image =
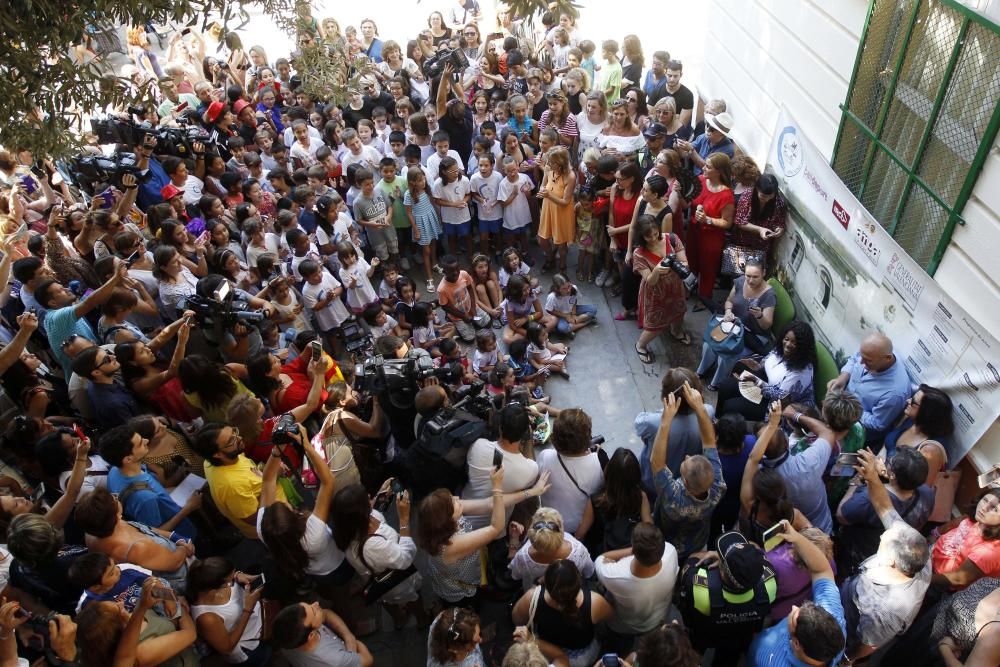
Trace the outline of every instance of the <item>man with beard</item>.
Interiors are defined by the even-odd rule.
[[[193,443],[195,451],[205,459],[204,469],[211,496],[221,513],[235,525],[247,539],[258,540],[256,525],[262,482],[262,478],[254,463],[244,455],[244,444],[238,429],[221,423],[208,423],[199,430]],[[277,501],[287,501],[282,486],[277,486]]]

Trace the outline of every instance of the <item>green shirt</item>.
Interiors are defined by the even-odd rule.
[[[390,184],[383,179],[375,185],[376,190],[382,193],[389,202],[392,210],[391,220],[394,228],[409,228],[410,226],[403,201],[403,197],[407,189],[406,182],[397,175]]]
[[[612,92],[606,96],[608,105],[619,99],[620,95],[623,76],[623,72],[621,64],[617,62],[611,63],[605,62],[598,74],[598,83],[596,87],[599,90],[604,91],[610,88]]]

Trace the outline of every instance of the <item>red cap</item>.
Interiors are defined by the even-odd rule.
[[[222,114],[226,106],[221,102],[217,101],[213,101],[209,106],[205,114],[206,120],[210,123],[215,123]]]
[[[164,202],[168,202],[175,197],[183,194],[184,191],[171,184],[169,183],[162,187],[160,193]]]
[[[250,105],[247,101],[242,99],[238,99],[233,105],[234,114],[238,116],[242,111]]]

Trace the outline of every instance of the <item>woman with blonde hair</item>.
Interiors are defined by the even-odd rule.
[[[606,99],[602,91],[591,91],[587,94],[584,109],[576,117],[577,126],[580,138],[578,145],[578,152],[581,159],[584,152],[591,147],[600,148],[599,141],[602,137],[602,133],[608,121],[608,108]]]
[[[665,149],[673,149],[677,140],[687,141],[691,138],[692,130],[691,126],[683,122],[681,115],[677,113],[676,100],[672,97],[664,97],[657,101],[652,110],[648,120],[661,123],[667,130],[663,145]]]
[[[514,554],[509,565],[513,578],[521,580],[523,589],[527,590],[536,584],[550,563],[567,558],[575,564],[585,578],[591,577],[594,572],[594,566],[589,553],[584,545],[572,535],[565,532],[561,514],[553,508],[543,507],[538,509],[532,517],[527,532],[527,540]],[[512,530],[517,539],[524,535],[524,527],[514,522]],[[511,551],[516,547],[512,538]]]
[[[144,72],[149,78],[154,77],[158,80],[164,76],[163,72],[158,62],[156,54],[151,49],[145,27],[141,26],[134,26],[127,30],[128,53],[140,71]]]

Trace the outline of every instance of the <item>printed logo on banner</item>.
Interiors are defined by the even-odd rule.
[[[878,266],[881,251],[877,245],[875,240],[876,224],[858,224],[855,233],[855,242],[863,251],[867,259],[871,262],[873,266]]]
[[[841,204],[835,199],[834,200],[832,210],[834,216],[846,231],[848,228],[850,220],[850,216]]]
[[[777,155],[780,167],[786,178],[791,178],[797,175],[802,169],[804,165],[804,157],[801,143],[797,135],[797,129],[793,126],[786,126],[780,133],[778,141],[778,151]]]
[[[909,309],[914,310],[925,287],[923,280],[911,272],[906,265],[900,253],[894,251],[886,269],[886,277],[888,281],[902,298]]]

